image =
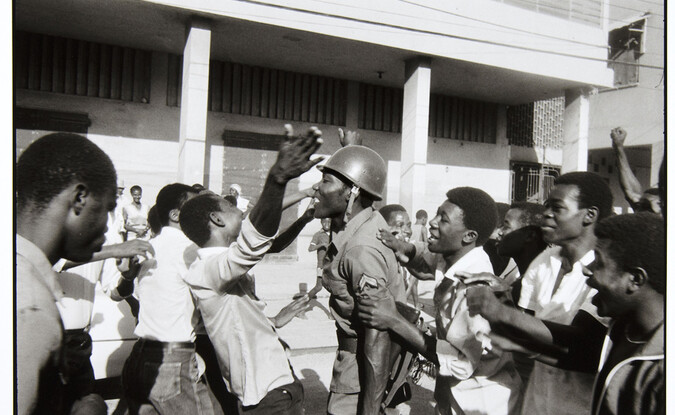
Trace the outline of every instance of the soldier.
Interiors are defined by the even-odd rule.
[[[388,228],[386,221],[372,206],[374,201],[381,200],[385,186],[386,172],[385,162],[374,150],[358,145],[351,145],[338,150],[320,169],[324,174],[318,188],[315,218],[331,218],[332,240],[328,247],[323,266],[323,285],[331,294],[329,304],[337,326],[338,348],[334,365],[327,410],[329,414],[379,414],[391,366],[389,357],[399,349],[393,345],[388,332],[364,327],[355,312],[356,296],[380,297],[389,291],[395,300],[405,302],[404,285],[394,253],[383,245],[376,237],[379,228]]]

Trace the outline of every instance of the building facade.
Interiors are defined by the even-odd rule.
[[[620,186],[615,155],[611,147],[610,129],[621,126],[629,133],[625,143],[627,156],[634,173],[644,189],[658,186],[658,174],[665,149],[665,102],[664,37],[665,14],[663,1],[613,1],[609,9],[608,58],[614,71],[613,85],[609,88],[599,88],[597,94],[590,96],[589,158],[587,169],[601,175],[609,182],[614,196],[616,211],[626,213],[629,208]]]
[[[158,190],[169,182],[201,183],[221,194],[234,182],[243,186],[243,196],[255,201],[286,122],[301,130],[316,124],[327,138],[320,152],[328,156],[338,148],[338,128],[359,131],[366,145],[379,152],[388,163],[386,203],[402,203],[412,214],[421,207],[432,213],[450,187],[473,186],[484,189],[498,201],[542,197],[546,181],[561,172],[586,168],[593,88],[612,86],[612,70],[607,67],[608,1],[586,0],[565,5],[539,0],[480,0],[468,2],[397,1],[367,1],[346,0],[330,3],[315,0],[271,1],[126,1],[118,2],[21,0],[16,3],[14,52],[16,110],[15,117],[17,153],[45,131],[63,130],[82,132],[109,153],[125,183],[142,185],[145,202],[152,204]],[[311,224],[287,255],[309,261],[305,246],[318,224]],[[304,188],[319,180],[318,170],[293,183],[292,188]],[[523,127],[522,118],[531,114],[531,127]],[[297,208],[285,216],[287,223],[299,213]],[[531,180],[537,173],[546,180]]]

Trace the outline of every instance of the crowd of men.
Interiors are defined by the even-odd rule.
[[[142,188],[131,188],[133,201],[123,209],[124,227],[116,225],[120,183],[110,157],[83,136],[63,132],[39,138],[22,153],[16,165],[16,408],[19,414],[107,414],[106,402],[94,392],[90,329],[94,287],[99,282],[111,299],[128,302],[137,318],[136,342],[124,365],[121,383],[129,414],[303,414],[304,389],[288,360],[287,346],[275,331],[306,310],[322,287],[330,293],[329,308],[337,329],[337,347],[326,412],[335,415],[394,413],[396,404],[410,398],[409,370],[426,364],[435,380],[434,405],[436,414],[665,414],[664,318],[665,272],[665,167],[662,163],[658,192],[643,192],[627,166],[619,168],[626,194],[637,214],[613,215],[612,194],[604,179],[591,172],[569,172],[558,177],[544,204],[515,203],[501,210],[490,195],[477,187],[453,187],[430,220],[424,211],[416,212],[414,226],[403,205],[382,205],[386,183],[386,163],[378,153],[360,144],[358,134],[340,132],[341,147],[321,166],[322,180],[310,189],[286,196],[287,184],[324,160],[313,155],[324,141],[318,128],[299,135],[286,125],[286,134],[255,205],[242,198],[240,186],[233,186],[226,198],[197,185],[174,183],[161,188],[151,209],[141,203]],[[249,271],[267,255],[285,249],[314,218],[321,218],[322,228],[309,247],[318,252],[317,285],[308,293],[304,291],[274,317],[267,317]],[[417,280],[435,280],[433,303],[424,306],[436,324],[420,324],[417,284]],[[288,228],[279,230],[282,210],[306,197],[313,198],[307,210]],[[626,131],[615,129],[610,136],[620,155]],[[135,236],[122,240],[121,231]]]

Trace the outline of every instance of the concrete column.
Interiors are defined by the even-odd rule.
[[[431,71],[429,58],[419,57],[405,61],[405,81],[403,99],[401,155],[399,203],[407,209],[412,219],[417,210],[423,208],[425,200],[427,151],[428,141]]]
[[[192,22],[188,32],[186,44],[184,49],[183,64],[182,95],[181,101],[178,181],[186,184],[201,183],[208,187],[208,183],[204,183],[206,174],[204,170],[208,95],[208,84],[211,38],[211,31],[207,23],[197,22]]]
[[[581,89],[565,90],[565,107],[563,125],[563,143],[562,166],[562,173],[587,170],[588,148],[589,122],[589,91]]]

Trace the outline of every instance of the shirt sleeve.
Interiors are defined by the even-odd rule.
[[[480,362],[484,347],[482,338],[486,338],[490,331],[490,327],[486,320],[479,316],[470,316],[465,295],[465,288],[458,288],[456,296],[450,298],[451,304],[447,304],[439,309],[439,315],[437,319],[437,324],[440,322],[447,329],[437,330],[440,337],[437,343],[437,353],[439,361],[439,374],[446,376],[452,376],[458,379],[467,379],[472,376]]]
[[[120,301],[125,298],[119,294],[117,288],[120,282],[121,273],[117,267],[116,258],[109,258],[104,261],[100,276],[101,287],[104,293],[114,301]]]
[[[17,405],[19,414],[30,414],[37,402],[38,394],[38,387],[41,369],[47,365],[52,355],[52,351],[60,347],[60,323],[42,308],[34,307],[29,307],[18,310],[16,318],[17,337],[16,341],[17,365],[16,369],[17,379]]]
[[[367,246],[357,246],[346,252],[343,258],[341,266],[345,276],[355,293],[360,294],[365,294],[378,296],[383,294],[383,290],[387,289],[389,276],[387,275],[388,269],[385,257],[382,253],[373,247]]]
[[[226,292],[230,284],[235,283],[241,278],[264,257],[265,253],[269,250],[276,235],[269,237],[263,235],[258,232],[247,217],[243,222],[240,234],[236,242],[231,245],[227,251],[222,254],[212,257],[207,260],[205,278],[208,280],[209,286],[214,287],[218,294],[222,294]]]
[[[535,288],[537,285],[536,279],[539,265],[536,258],[535,261],[529,266],[521,280],[521,291],[518,305],[520,308],[535,311],[535,296],[536,298]]]

